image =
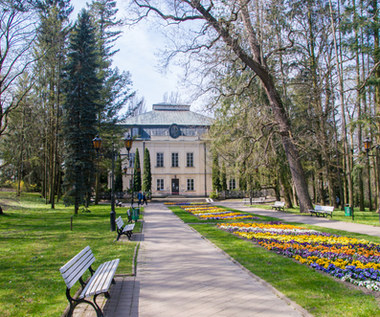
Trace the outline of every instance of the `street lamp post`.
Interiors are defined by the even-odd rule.
[[[114,145],[112,147],[111,160],[112,158],[111,173],[111,204],[110,221],[111,231],[115,231],[116,229],[115,218],[116,220],[115,201],[114,180],[115,157],[116,155]],[[126,154],[118,154],[121,156],[127,155],[129,159],[129,153],[132,146],[133,140],[128,134],[128,137],[124,139],[125,145],[126,148],[128,153]],[[102,139],[98,136],[96,136],[93,140],[93,145],[97,153],[98,155],[102,144]]]
[[[129,135],[124,139],[126,150],[127,148],[128,156],[128,162],[129,160],[129,156],[130,150],[132,146],[133,140],[131,136]],[[131,181],[132,179],[131,185],[132,183],[131,194],[131,212],[133,209],[133,173],[132,171],[132,176]],[[127,167],[124,168],[125,174],[127,174]]]
[[[376,164],[377,166],[377,185],[378,189],[377,196],[378,194],[377,201],[377,209],[378,207],[377,212],[379,215],[379,223],[380,221],[380,194],[379,196],[380,190],[380,164],[379,166],[380,160],[380,144],[376,145],[376,146],[372,146],[372,142],[370,138],[368,136],[364,141],[364,147],[366,152],[367,158],[367,160],[369,160],[369,156],[373,156],[376,157],[375,172],[376,174]],[[374,147],[376,148],[376,154],[374,155],[370,155],[369,152]],[[368,178],[370,178],[369,171],[370,171],[369,162],[368,164]],[[370,181],[369,179],[369,183],[370,185]]]
[[[364,148],[366,152],[367,164],[368,183],[369,201],[369,211],[373,210],[372,209],[372,199],[371,188],[370,169],[369,152],[371,148],[372,142],[370,138],[368,136],[364,141]]]

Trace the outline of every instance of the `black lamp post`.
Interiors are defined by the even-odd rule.
[[[364,141],[364,148],[366,152],[367,156],[368,164],[368,176],[369,180],[368,184],[370,185],[370,177],[369,173],[370,171],[369,160],[369,156],[372,156],[376,158],[375,165],[375,174],[377,171],[377,184],[378,190],[377,195],[377,212],[379,215],[379,223],[380,221],[380,171],[380,144],[373,146],[372,147],[372,142],[370,138],[368,136]],[[373,149],[374,148],[376,148],[376,154],[374,155],[369,154],[369,151]]]
[[[127,154],[129,159],[130,148],[131,149],[133,143],[133,139],[128,133],[128,135],[124,140],[126,150],[127,148]]]
[[[131,147],[132,147],[133,141],[132,137],[129,135],[124,139],[126,150],[127,148],[128,156],[128,161],[129,159],[129,155]],[[131,191],[131,207],[133,211],[133,207],[134,191],[134,180],[133,171],[131,175],[132,179],[132,183],[131,181],[132,186]],[[125,167],[124,170],[125,174],[127,174],[127,167]]]
[[[115,152],[114,146],[113,144],[111,156],[112,161],[111,176],[111,206],[110,219],[111,231],[115,231],[116,229],[115,218],[116,220],[115,203],[114,178],[115,160],[116,153]],[[98,154],[100,150],[102,142],[102,139],[98,136],[96,136],[93,140],[93,145],[97,153]],[[133,140],[128,134],[128,136],[125,140],[124,138],[125,144],[125,146],[128,152],[128,159],[129,157],[129,152],[132,146]],[[118,154],[121,156],[124,154]]]
[[[369,200],[369,209],[371,212],[372,208],[371,186],[370,171],[370,165],[369,156],[372,156],[368,153],[371,149],[372,142],[370,138],[368,137],[363,141],[364,145],[364,148],[366,152],[367,164],[368,182]]]
[[[372,142],[370,138],[368,137],[363,141],[364,144],[364,148],[368,156],[368,153],[371,148]]]

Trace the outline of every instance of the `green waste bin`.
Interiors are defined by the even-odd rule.
[[[132,211],[132,219],[133,221],[137,221],[139,218],[139,208],[133,208]]]
[[[345,212],[345,216],[352,216],[352,207],[348,205],[347,204],[344,208]]]

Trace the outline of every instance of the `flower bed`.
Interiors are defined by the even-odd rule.
[[[225,209],[214,206],[195,206],[181,205],[181,208],[203,220],[224,220],[231,219],[235,220],[242,219],[260,219],[251,215],[239,212],[231,211],[226,211]]]
[[[295,226],[278,223],[223,223],[217,225],[219,228],[248,239],[256,241],[260,245],[267,249],[292,258],[315,269],[325,272],[338,278],[369,289],[379,291],[380,289],[380,244],[374,243],[368,241],[325,233],[314,230],[309,230],[299,226]]]
[[[206,202],[164,202],[164,205],[180,205],[178,206],[185,205],[207,205],[210,203]]]

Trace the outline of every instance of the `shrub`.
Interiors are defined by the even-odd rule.
[[[210,193],[209,197],[212,199],[218,199],[219,198],[219,194],[216,192],[214,191]]]

